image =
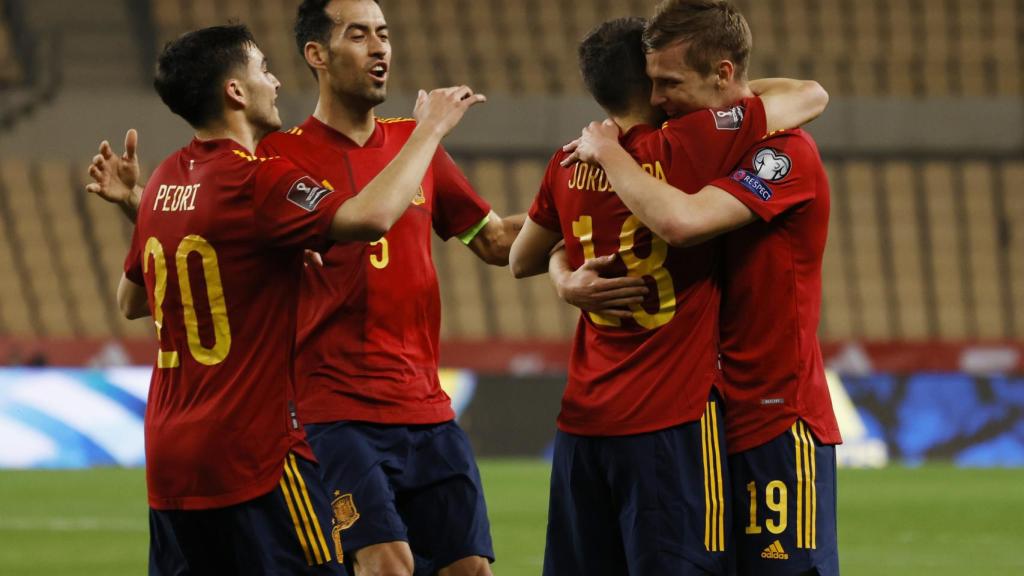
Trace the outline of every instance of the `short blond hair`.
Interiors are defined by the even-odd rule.
[[[735,65],[737,78],[745,77],[752,46],[752,35],[746,20],[736,7],[726,0],[665,0],[658,5],[654,16],[649,21],[644,34],[644,45],[646,50],[655,51],[680,41],[690,42],[685,58],[687,65],[705,76],[710,75],[715,62],[721,59],[728,59]]]

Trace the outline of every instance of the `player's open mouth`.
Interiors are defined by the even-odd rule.
[[[383,63],[379,63],[370,68],[370,75],[375,79],[382,82],[386,80],[387,74],[387,65]]]

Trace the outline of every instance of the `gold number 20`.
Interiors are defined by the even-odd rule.
[[[189,351],[197,362],[208,366],[218,364],[228,356],[231,344],[231,333],[224,294],[216,252],[207,240],[197,235],[188,235],[180,242],[175,255],[175,263],[183,311]],[[198,320],[188,268],[188,258],[193,253],[200,255],[214,331],[214,345],[206,348],[201,341],[198,328]],[[167,265],[162,245],[156,237],[149,237],[146,243],[143,264],[144,272],[148,273],[151,257],[155,274],[154,295],[154,322],[159,342],[163,328],[163,307],[167,286]],[[181,365],[177,350],[159,350],[157,362],[157,368],[174,368]]]

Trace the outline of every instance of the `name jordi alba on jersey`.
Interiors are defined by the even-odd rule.
[[[570,175],[567,187],[571,190],[576,190],[609,193],[613,193],[614,189],[608,179],[604,170],[600,167],[581,162],[577,162],[574,166]],[[653,163],[641,163],[641,167],[650,175],[661,181],[666,181],[665,173],[660,160]]]

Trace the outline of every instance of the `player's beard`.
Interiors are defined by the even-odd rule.
[[[256,113],[250,118],[250,122],[254,128],[257,141],[258,141],[267,135],[280,129],[282,125],[279,112],[272,103],[269,107]]]
[[[328,49],[328,64],[333,73],[329,77],[332,93],[347,105],[368,111],[372,109],[386,101],[387,91],[386,79],[380,87],[372,80],[367,71],[361,68],[357,69],[350,63],[343,62],[334,51]]]

